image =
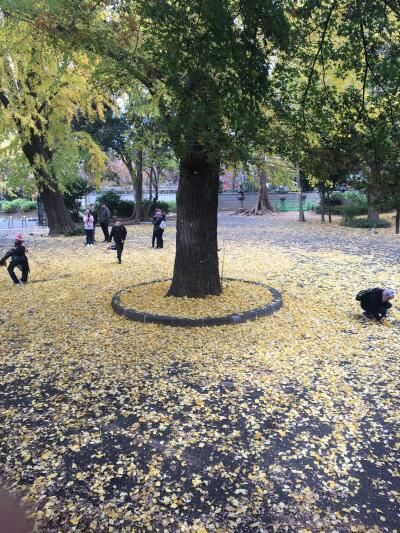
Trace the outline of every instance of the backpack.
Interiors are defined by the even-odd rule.
[[[355,298],[357,301],[361,301],[362,298],[367,294],[373,291],[375,289],[367,289],[359,291]]]

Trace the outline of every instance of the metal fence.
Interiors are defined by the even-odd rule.
[[[280,212],[299,211],[299,204],[298,200],[294,201],[285,199],[287,200],[282,201],[278,201],[272,202],[273,207]],[[316,204],[312,202],[305,201],[303,204],[303,211],[309,211],[315,208]]]

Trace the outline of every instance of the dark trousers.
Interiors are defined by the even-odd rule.
[[[109,237],[108,222],[104,222],[100,224],[101,227],[103,232],[105,241],[109,242]]]
[[[153,228],[152,241],[152,247],[154,248],[156,237],[156,232],[157,228]]]
[[[124,246],[124,243],[120,241],[115,241],[115,243],[117,254],[117,259],[120,260],[121,260],[121,258]]]
[[[15,274],[14,270],[17,266],[21,269],[22,273],[21,281],[23,282],[27,282],[28,278],[29,268],[29,264],[27,259],[19,259],[11,261],[7,269],[10,276],[14,284],[18,284],[20,280],[19,280]]]
[[[158,227],[156,231],[156,236],[157,244],[156,248],[163,248],[163,236],[164,230]]]
[[[365,314],[375,317],[378,321],[382,318],[386,318],[387,312],[392,306],[392,304],[388,301],[384,302],[383,302],[377,307],[369,307],[366,305],[362,303],[361,304],[362,309],[367,313]]]
[[[94,230],[92,229],[85,229],[86,235],[86,244],[93,244],[94,240]]]

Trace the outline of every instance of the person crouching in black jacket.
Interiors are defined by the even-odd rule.
[[[385,318],[388,310],[393,306],[389,301],[389,300],[393,299],[395,295],[394,291],[390,289],[376,288],[362,291],[358,294],[356,299],[360,302],[361,308],[365,311],[364,316],[368,318],[374,318],[379,321]]]
[[[121,264],[121,258],[125,240],[127,235],[127,231],[125,226],[121,222],[119,219],[116,219],[111,231],[109,239],[109,243],[114,238],[115,246],[117,251],[117,255],[118,263]]]
[[[15,285],[26,284],[28,281],[29,267],[29,263],[26,254],[27,250],[23,245],[23,241],[22,237],[19,233],[15,239],[14,247],[7,252],[0,260],[0,265],[4,265],[8,258],[12,258],[10,262],[7,269],[10,276]],[[22,272],[21,280],[19,280],[15,274],[14,270],[17,266]]]

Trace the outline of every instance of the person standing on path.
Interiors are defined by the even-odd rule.
[[[29,268],[29,264],[27,256],[26,257],[27,250],[23,244],[25,242],[21,234],[17,234],[15,238],[14,247],[7,252],[0,260],[0,265],[4,265],[6,260],[11,257],[11,260],[7,269],[10,276],[15,285],[26,284],[28,281]],[[15,274],[14,270],[17,266],[23,273],[20,281]]]
[[[361,291],[356,295],[356,300],[359,301],[362,308],[365,312],[363,313],[366,318],[374,318],[379,321],[386,318],[387,312],[392,306],[389,300],[393,299],[395,295],[394,291],[390,289],[374,288]]]
[[[83,216],[83,219],[84,227],[86,235],[86,246],[93,246],[94,223],[94,218],[91,212],[88,208]]]
[[[124,243],[127,235],[127,231],[125,226],[121,223],[120,219],[117,218],[112,228],[109,238],[109,243],[114,238],[115,245],[117,252],[117,259],[119,264],[121,264],[122,252],[124,247]]]
[[[102,242],[108,242],[109,240],[109,232],[108,227],[110,219],[110,211],[106,205],[104,204],[103,203],[100,209],[98,219],[104,235],[104,241]]]
[[[156,224],[158,221],[159,213],[163,214],[160,208],[156,208],[152,218],[153,229],[152,238],[152,248],[154,248],[156,239],[156,231],[158,226]],[[164,215],[164,219],[165,221],[165,217]]]
[[[90,213],[93,217],[93,235],[92,244],[96,242],[95,239],[95,232],[96,226],[98,219],[98,215],[95,209],[95,205],[91,203],[89,207]]]
[[[166,226],[166,218],[165,214],[161,212],[161,210],[156,212],[155,216],[154,229],[155,235],[157,242],[156,249],[162,249],[163,247],[163,236],[164,230]]]

